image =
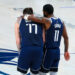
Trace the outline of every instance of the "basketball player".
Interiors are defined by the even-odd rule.
[[[33,15],[33,9],[31,8],[25,8],[23,11],[23,15],[25,15],[19,18],[18,19],[15,25],[15,29],[16,41],[17,47],[19,51],[20,55],[19,56],[17,70],[23,74],[21,75],[26,75],[29,68],[30,68],[31,74],[32,75],[38,75],[38,73],[40,69],[42,63],[43,55],[43,37],[42,36],[43,32],[43,28],[41,23],[37,23],[32,21],[29,21],[25,19],[24,18],[26,14]]]
[[[54,9],[52,5],[48,4],[46,4],[45,6],[44,4],[43,11],[44,17],[43,18],[33,17],[35,16],[26,15],[26,17],[29,21],[30,20],[41,23],[45,24],[46,30],[46,47],[47,51],[45,52],[44,61],[42,66],[43,70],[42,69],[40,75],[46,75],[46,72],[47,74],[50,70],[50,75],[57,75],[59,62],[60,58],[60,50],[59,46],[60,48],[61,37],[65,38],[64,39],[64,43],[65,47],[64,54],[65,60],[69,60],[70,58],[70,56],[68,50],[68,37],[65,25],[63,21],[59,18],[57,18],[53,15],[54,11]]]

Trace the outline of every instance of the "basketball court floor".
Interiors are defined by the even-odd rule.
[[[17,51],[15,40],[14,25],[18,16],[22,15],[22,10],[26,7],[32,7],[34,9],[34,13],[42,15],[42,9],[43,5],[49,3],[53,5],[55,9],[55,13],[53,14],[57,17],[60,17],[65,23],[67,30],[69,38],[69,50],[70,54],[71,58],[70,56],[70,61],[65,61],[64,56],[64,46],[63,39],[62,37],[61,46],[61,57],[59,66],[59,70],[58,75],[75,75],[75,1],[73,0],[0,0],[0,75],[20,75],[20,73],[16,71],[17,66],[18,54],[18,49]]]

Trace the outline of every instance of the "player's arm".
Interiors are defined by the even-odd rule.
[[[19,31],[19,24],[20,18],[18,18],[16,23],[15,24],[15,32],[16,44],[19,51],[20,49],[20,41],[21,39]]]
[[[64,27],[63,32],[63,36],[64,40],[65,50],[64,54],[65,60],[69,60],[70,58],[70,56],[68,50],[69,42],[67,33],[66,28],[64,23],[63,22]]]
[[[43,41],[45,45],[45,27],[43,25]]]
[[[28,16],[25,16],[26,19],[31,20],[35,22],[36,22],[40,23],[45,24],[46,29],[48,29],[51,25],[51,21],[44,17],[36,17],[32,15],[30,16],[26,15]]]

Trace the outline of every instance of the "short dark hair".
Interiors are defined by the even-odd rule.
[[[33,14],[33,9],[31,8],[26,8],[23,10],[23,14]]]
[[[43,11],[47,12],[49,14],[53,14],[54,10],[54,8],[51,4],[47,4],[43,6]]]

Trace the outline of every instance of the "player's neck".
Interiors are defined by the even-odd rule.
[[[54,17],[53,13],[52,15],[48,15],[47,18],[49,18]]]

